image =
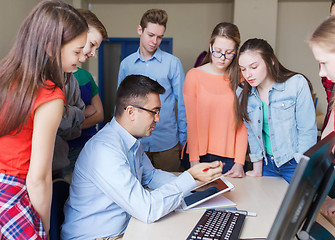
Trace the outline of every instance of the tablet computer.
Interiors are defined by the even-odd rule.
[[[199,186],[195,188],[186,196],[184,198],[182,201],[181,206],[183,210],[186,210],[191,208],[225,192],[232,190],[235,187],[223,176],[221,176],[211,181]]]

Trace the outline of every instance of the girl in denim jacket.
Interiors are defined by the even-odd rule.
[[[238,63],[243,76],[247,80],[243,83],[242,91],[239,97],[240,102],[241,116],[245,123],[248,129],[248,140],[250,148],[250,157],[255,168],[246,174],[250,176],[279,176],[290,182],[300,156],[317,142],[317,132],[315,111],[308,80],[302,75],[291,71],[282,66],[275,55],[271,46],[264,39],[249,39],[243,45],[240,50],[238,57]]]

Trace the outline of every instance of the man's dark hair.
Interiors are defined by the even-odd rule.
[[[165,93],[165,89],[158,82],[153,80],[148,77],[141,75],[129,75],[122,81],[117,91],[116,96],[116,105],[115,116],[121,116],[125,108],[130,105],[137,105],[142,106],[147,102],[146,96],[151,93],[161,94]]]

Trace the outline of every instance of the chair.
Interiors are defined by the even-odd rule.
[[[55,179],[53,182],[53,189],[52,200],[51,209],[50,230],[50,240],[59,240],[60,238],[60,228],[64,220],[64,214],[63,210],[65,202],[67,199],[69,195],[69,188],[70,184],[66,181],[63,179]]]

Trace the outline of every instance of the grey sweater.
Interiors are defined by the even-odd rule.
[[[68,108],[68,113],[66,110],[65,105],[61,122],[57,132],[55,144],[53,160],[52,167],[53,172],[56,172],[64,168],[70,164],[68,157],[69,147],[67,141],[77,138],[81,135],[81,125],[85,119],[83,111],[85,110],[85,105],[81,98],[80,88],[77,80],[72,73],[70,79],[66,86],[66,96]]]

